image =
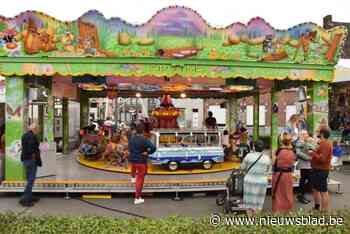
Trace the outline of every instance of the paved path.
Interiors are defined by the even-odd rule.
[[[132,203],[132,198],[127,195],[113,195],[113,199],[107,200],[90,200],[100,205],[115,209],[126,211],[153,218],[165,217],[175,215],[198,217],[222,211],[221,207],[216,206],[215,201],[215,194],[210,193],[205,196],[198,196],[194,197],[190,194],[186,194],[184,201],[175,201],[171,200],[172,194],[158,194],[154,197],[145,197],[145,204],[136,206]],[[12,211],[17,212],[24,212],[25,214],[42,215],[99,215],[119,217],[131,217],[131,216],[92,206],[75,199],[67,200],[64,199],[64,194],[42,194],[42,199],[34,207],[25,209],[18,204],[18,199],[19,195],[13,194],[0,194],[0,212]],[[350,199],[350,175],[346,175],[341,173],[333,173],[332,178],[342,181],[343,183],[342,189],[344,193],[341,195],[335,193],[331,193],[331,203],[332,209],[341,209],[348,208]],[[271,209],[271,198],[268,194],[265,204],[265,210],[268,211]],[[307,209],[312,209],[312,203],[306,206],[296,202],[296,209],[304,208]],[[335,191],[335,187],[330,190]]]

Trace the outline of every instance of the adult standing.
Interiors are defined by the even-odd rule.
[[[342,138],[344,141],[347,140],[347,142],[350,137],[350,122],[348,122],[345,126],[344,130],[342,132]]]
[[[312,175],[311,179],[312,183],[314,202],[314,209],[319,210],[327,211],[329,206],[329,198],[327,182],[328,177],[329,173],[332,156],[333,148],[332,143],[329,139],[330,135],[330,131],[326,128],[322,128],[320,131],[320,139],[319,146],[315,152],[310,152],[312,159],[311,158]]]
[[[285,132],[282,136],[282,146],[277,150],[276,157],[273,170],[272,181],[272,211],[275,213],[287,213],[292,211],[294,205],[293,186],[293,167],[295,160],[295,155],[293,151],[292,140],[292,136]]]
[[[298,137],[299,129],[299,115],[295,114],[293,114],[290,118],[286,126],[283,130],[281,136],[282,138],[283,133],[288,133],[292,138],[293,145],[295,143]]]
[[[303,114],[299,114],[298,125],[299,132],[300,131],[304,130],[308,131],[309,130],[308,127],[307,122],[305,118],[305,115]]]
[[[29,127],[27,132],[22,136],[21,141],[22,149],[21,156],[21,160],[23,164],[25,172],[27,182],[24,191],[23,195],[20,200],[19,203],[23,206],[29,207],[34,205],[34,201],[35,202],[39,201],[39,198],[32,196],[32,190],[35,180],[38,166],[42,166],[42,161],[41,161],[39,145],[39,141],[36,135],[40,129],[36,123],[32,123]]]
[[[213,117],[213,114],[210,110],[208,113],[208,116],[205,121],[205,125],[207,129],[216,129],[217,127],[217,121],[215,117]]]
[[[249,172],[245,175],[244,180],[244,184],[243,188],[244,192],[243,197],[243,201],[244,207],[254,213],[263,209],[268,183],[268,177],[272,169],[271,160],[269,156],[263,153],[264,149],[264,144],[260,139],[254,143],[255,152],[249,153],[246,156],[243,160],[241,165],[241,169],[246,170],[250,168]]]
[[[156,147],[147,139],[143,136],[144,131],[144,127],[142,123],[139,123],[136,127],[136,135],[132,136],[129,140],[128,146],[129,150],[129,162],[131,163],[132,171],[135,174],[136,178],[135,184],[136,188],[134,204],[140,204],[144,203],[144,199],[141,197],[144,181],[145,176],[147,172],[147,159],[148,155],[153,153],[156,151]]]
[[[311,182],[311,157],[309,154],[309,150],[311,149],[311,144],[308,143],[309,134],[306,130],[302,130],[299,135],[299,137],[296,143],[296,152],[297,160],[298,160],[296,168],[300,170],[299,191],[299,193],[297,197],[298,201],[302,203],[307,204],[311,201],[305,198],[305,195],[307,187]]]

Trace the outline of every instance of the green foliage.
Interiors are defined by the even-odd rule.
[[[5,23],[1,22],[0,23],[0,32],[4,31],[7,27],[7,25]]]
[[[261,226],[255,225],[235,225],[231,226],[223,225],[214,226],[210,224],[209,217],[196,218],[182,217],[177,216],[160,219],[133,219],[93,216],[65,217],[43,216],[36,217],[28,216],[20,216],[14,213],[0,214],[0,233],[22,234],[31,233],[43,233],[48,234],[63,233],[67,234],[72,233],[79,234],[94,233],[98,234],[103,233],[177,233],[185,234],[190,233],[223,233],[282,233],[288,234],[311,233],[350,233],[350,228],[349,221],[350,215],[350,211],[338,211],[331,214],[334,217],[343,217],[345,224],[336,226],[287,225],[280,226],[276,225]],[[298,217],[310,215],[313,217],[321,216],[322,214],[309,214],[301,212],[297,212],[288,216]],[[267,214],[261,214],[266,217]],[[328,215],[323,214],[326,218]]]

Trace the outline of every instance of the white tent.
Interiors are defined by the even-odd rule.
[[[338,64],[336,68],[335,74],[335,78],[334,82],[336,83],[340,82],[344,82],[349,81],[350,83],[350,60],[348,59],[341,59]]]

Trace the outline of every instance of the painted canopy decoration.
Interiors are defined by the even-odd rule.
[[[102,14],[96,11],[89,11],[75,21],[67,22],[60,21],[42,13],[33,11],[24,12],[13,18],[0,18],[0,57],[11,58],[40,58],[44,57],[55,58],[95,58],[99,57],[121,59],[170,59],[183,60],[237,62],[250,62],[288,64],[334,65],[339,59],[341,47],[347,34],[346,27],[338,26],[328,30],[311,23],[300,24],[286,30],[279,30],[274,28],[262,18],[257,17],[250,20],[247,24],[239,23],[234,23],[224,28],[213,28],[196,12],[188,8],[175,6],[164,9],[158,12],[147,22],[141,25],[132,25],[119,18],[106,19]],[[17,68],[27,74],[56,74],[65,75],[100,74],[105,75],[110,71],[110,75],[128,75],[128,71],[135,75],[163,75],[169,71],[168,67],[159,72],[151,70],[162,70],[151,66],[139,61],[138,64],[118,64],[99,66],[92,68],[81,68],[87,71],[76,71],[69,67],[48,64],[41,66],[30,63]],[[221,65],[217,67],[197,68],[209,76],[214,72],[225,78],[240,72],[234,71]],[[2,68],[2,74],[10,73],[11,68]],[[291,76],[289,69],[280,78]],[[168,75],[182,74],[178,71],[168,73]],[[187,71],[193,76],[197,75],[195,71]],[[250,74],[243,74],[244,78]],[[323,79],[318,76],[314,79]]]

